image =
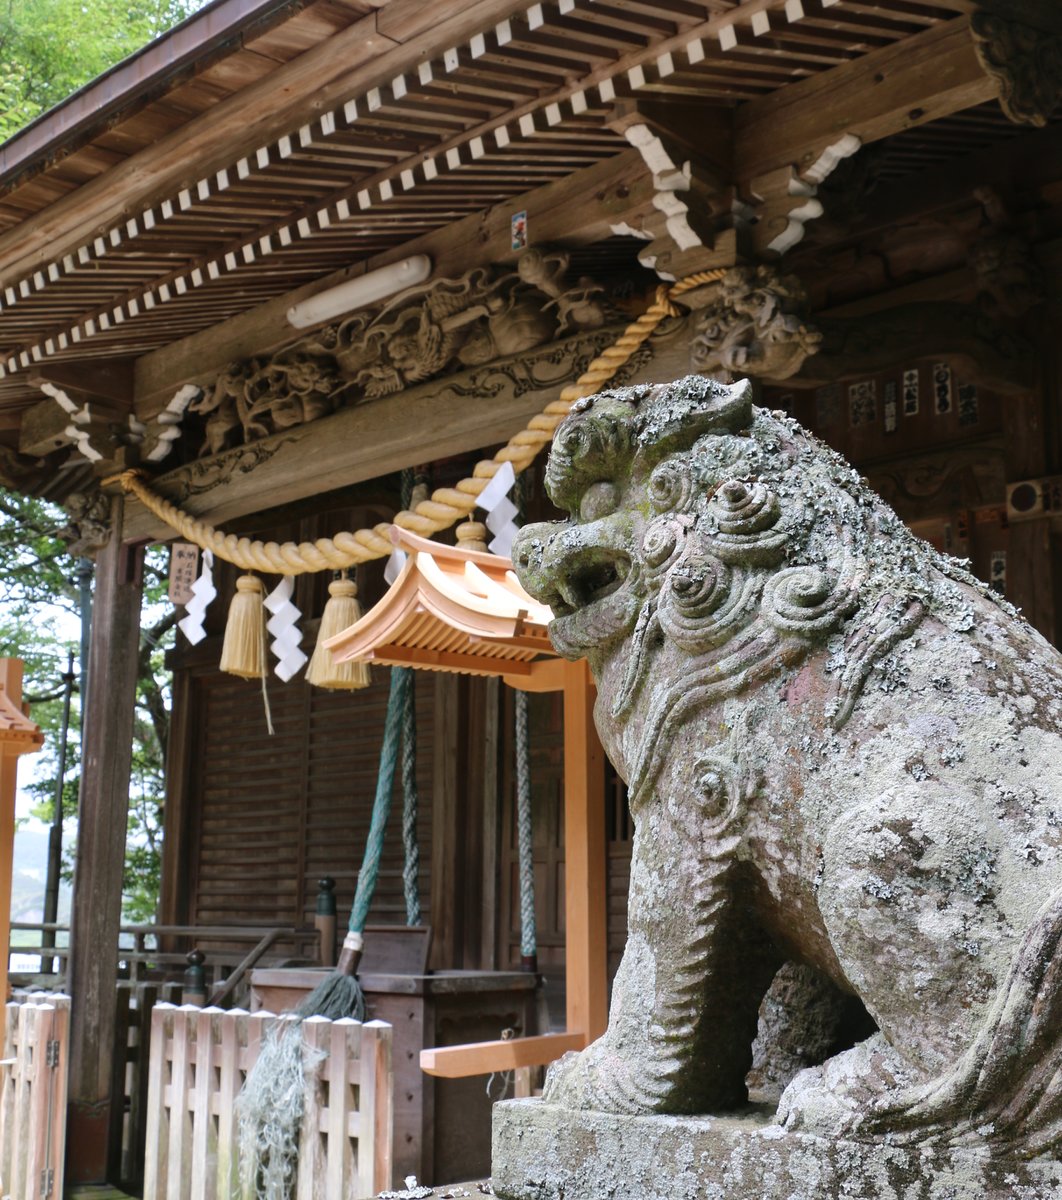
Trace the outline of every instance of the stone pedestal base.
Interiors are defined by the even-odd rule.
[[[829,1140],[785,1131],[770,1122],[771,1114],[757,1110],[731,1117],[628,1117],[572,1111],[533,1099],[500,1103],[494,1107],[492,1172],[495,1194],[508,1200],[917,1200],[1058,1200],[1062,1195],[1062,1164],[1055,1162],[1001,1162],[972,1151],[908,1148]]]

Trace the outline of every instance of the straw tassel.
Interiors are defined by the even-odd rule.
[[[260,679],[266,676],[265,655],[265,632],[262,582],[255,576],[248,574],[237,578],[237,589],[230,606],[220,664],[222,671],[249,679]]]
[[[357,599],[357,586],[350,578],[342,577],[328,584],[329,597],[322,614],[317,643],[306,674],[307,682],[322,688],[354,690],[368,686],[371,678],[368,663],[352,661],[336,663],[332,653],[323,643],[341,633],[360,619],[363,613]]]

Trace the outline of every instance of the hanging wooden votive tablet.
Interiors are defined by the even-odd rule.
[[[362,611],[357,599],[357,585],[346,577],[335,580],[328,585],[329,597],[322,614],[317,643],[305,676],[309,683],[322,688],[352,690],[367,687],[371,681],[370,668],[366,662],[350,661],[336,663],[331,652],[324,646],[324,642],[347,629],[361,618]]]
[[[220,665],[222,671],[250,679],[261,679],[266,675],[265,652],[265,626],[262,582],[255,575],[247,574],[238,578],[234,595],[229,610]]]

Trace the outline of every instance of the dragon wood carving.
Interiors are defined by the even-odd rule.
[[[629,900],[629,935],[604,1037],[551,1069],[544,1098],[555,1104],[627,1114],[719,1112],[743,1104],[760,999],[785,960],[804,962],[863,1003],[879,1032],[793,1077],[781,1098],[778,1120],[789,1130],[878,1144],[969,1145],[1009,1161],[1053,1158],[1062,1146],[1062,735],[1062,656],[963,568],[916,539],[846,463],[791,420],[753,408],[750,387],[691,377],[674,384],[613,390],[579,402],[557,432],[547,471],[547,490],[569,519],[524,528],[513,550],[523,586],[554,609],[551,638],[565,657],[587,656],[599,685],[596,722],[611,759],[628,783],[636,828]]]
[[[601,326],[617,318],[601,289],[585,278],[568,284],[569,257],[565,252],[548,252],[532,247],[521,256],[516,272],[477,268],[454,280],[438,280],[404,292],[376,311],[361,311],[336,324],[319,330],[270,357],[244,360],[231,364],[189,410],[205,418],[202,455],[213,454],[316,419],[338,408],[397,392],[410,385],[525,351],[544,343]]]

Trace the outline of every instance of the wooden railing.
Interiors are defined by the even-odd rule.
[[[205,951],[207,995],[229,1002],[243,998],[240,993],[246,986],[246,973],[270,952],[287,957],[317,957],[319,937],[315,930],[288,927],[151,925],[122,925],[116,954],[124,976],[131,984],[180,977],[187,964],[187,952],[197,948]],[[69,925],[12,921],[12,934],[37,935],[29,944],[9,944],[9,967],[16,980],[57,990],[64,986],[69,955]],[[15,955],[39,961],[40,971],[20,970],[10,964]],[[46,933],[60,944],[47,945]]]
[[[218,1200],[255,1195],[248,1165],[240,1162],[235,1100],[267,1034],[277,1023],[292,1020],[270,1014],[157,1004],[152,1015],[147,1137],[144,1194],[154,1200]],[[329,1021],[314,1016],[297,1027],[307,1049],[304,1100],[295,1195],[298,1200],[362,1200],[390,1187],[393,1122],[393,1090],[390,1026],[382,1022]]]
[[[70,1000],[64,995],[50,995],[33,1000],[7,1004],[2,1061],[0,1065],[0,1194],[7,1200],[60,1200],[63,1193],[63,1172],[67,1094],[67,1060]]]

